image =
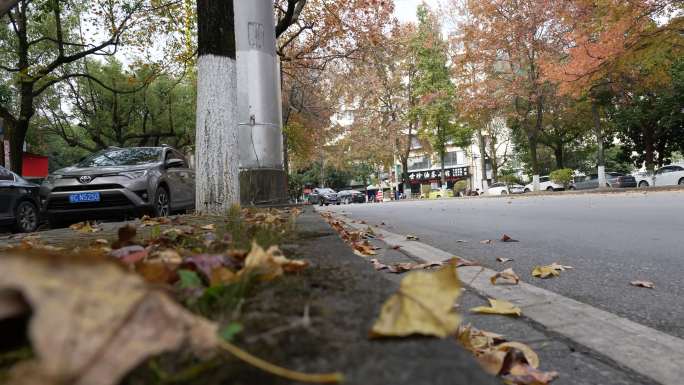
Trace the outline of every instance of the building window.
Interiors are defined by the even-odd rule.
[[[408,170],[411,171],[416,170],[429,169],[431,166],[431,164],[429,156],[420,156],[416,157],[412,157],[408,159]]]
[[[444,166],[447,167],[451,167],[464,164],[465,156],[464,158],[464,153],[461,151],[454,151],[452,152],[447,152],[445,155]]]

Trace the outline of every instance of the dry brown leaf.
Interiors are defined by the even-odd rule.
[[[471,308],[470,311],[473,312],[485,314],[512,315],[519,316],[521,315],[521,310],[508,301],[489,298],[490,306],[482,306]]]
[[[502,378],[506,384],[517,385],[544,385],[548,384],[559,376],[559,373],[555,371],[545,372],[535,368],[527,364],[518,364],[513,366],[512,366],[508,374],[502,376]]]
[[[221,266],[216,268],[211,271],[210,280],[210,285],[213,286],[223,285],[232,283],[236,281],[238,277],[236,273],[227,268]]]
[[[496,258],[497,262],[504,263],[514,261],[514,260],[515,259],[511,258],[498,257]]]
[[[508,235],[504,233],[501,239],[502,242],[518,242],[518,240],[512,238]]]
[[[492,244],[493,240],[489,239],[485,240],[481,240],[480,243],[483,244]]]
[[[149,263],[160,262],[166,264],[174,264],[178,265],[182,263],[183,259],[181,255],[174,249],[165,249],[167,250],[158,251],[152,254],[145,260]]]
[[[655,284],[653,282],[649,281],[636,280],[629,283],[631,284],[631,285],[639,287],[648,288],[652,289],[655,288]]]
[[[104,230],[95,223],[91,223],[87,221],[85,222],[81,222],[74,224],[72,224],[69,228],[80,233],[93,233],[103,231],[101,230]]]
[[[435,336],[443,338],[454,333],[457,329],[460,322],[460,317],[452,311],[454,302],[460,294],[461,285],[454,265],[448,265],[435,272],[427,272],[421,271],[413,272],[402,279],[399,291],[393,295],[384,303],[379,317],[373,326],[371,332],[372,337],[400,337],[418,334]]]
[[[140,263],[135,267],[136,272],[144,278],[148,282],[154,284],[171,284],[177,280],[178,276],[174,268],[169,267],[165,264],[157,263]]]
[[[505,342],[498,345],[496,347],[497,350],[507,352],[513,349],[516,349],[523,353],[526,363],[534,368],[538,368],[540,364],[540,361],[538,356],[528,345],[518,342],[511,341],[513,342]]]
[[[370,261],[373,265],[374,269],[379,271],[380,270],[389,269],[389,266],[381,263],[378,259],[371,259]]]
[[[494,375],[498,375],[501,371],[507,353],[502,351],[497,350],[487,350],[477,353],[475,356],[478,362],[487,373]]]
[[[352,244],[353,249],[359,253],[363,256],[368,256],[377,254],[372,246],[366,241],[362,243],[357,242]]]
[[[213,231],[216,229],[215,225],[213,224],[208,224],[200,227],[200,229],[204,230]]]
[[[502,335],[481,330],[475,328],[470,325],[461,325],[456,335],[459,342],[468,350],[474,353],[477,353],[489,349],[495,345],[505,341]]]
[[[256,275],[260,280],[265,281],[271,280],[281,275],[285,272],[297,272],[309,267],[309,262],[304,260],[292,260],[285,257],[277,246],[272,246],[265,250],[254,241],[253,241],[251,250],[245,259],[243,268],[238,273],[238,277],[243,277],[246,275]]]
[[[416,236],[411,234],[407,234],[409,235],[406,235],[406,238],[407,240],[418,241],[419,239],[420,238]]]
[[[267,250],[265,250],[253,240],[251,249],[244,262],[244,267],[237,273],[241,277],[248,275],[256,275],[260,280],[265,281],[271,280],[283,274],[283,269],[281,265],[274,260],[274,253],[278,250],[277,246],[272,246]]]
[[[126,272],[114,264],[97,262],[88,257],[78,261],[74,258],[32,257],[21,255],[2,255],[0,259],[0,289],[11,289],[20,292],[33,310],[29,334],[36,360],[24,362],[12,369],[9,384],[56,385],[68,377],[74,385],[110,385],[118,383],[126,373],[148,357],[189,345],[189,351],[205,354],[210,353],[216,348],[216,325],[193,315],[172,301],[164,293],[148,289],[140,277]]]
[[[490,282],[494,285],[496,284],[497,279],[501,278],[502,279],[507,280],[509,283],[518,284],[520,280],[519,276],[514,272],[512,268],[508,268],[500,272],[498,272],[490,278]]]
[[[443,261],[442,260],[442,264],[452,264],[456,266],[456,267],[469,266],[476,266],[480,265],[476,262],[455,256],[451,258]]]

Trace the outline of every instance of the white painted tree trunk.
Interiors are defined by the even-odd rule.
[[[533,191],[540,191],[540,176],[538,175],[533,175]]]
[[[228,57],[209,54],[198,56],[197,108],[196,119],[196,211],[205,214],[225,214],[233,204],[239,204],[240,199],[239,184],[239,166],[236,65],[235,59]]]
[[[598,178],[599,188],[603,188],[607,187],[607,184],[605,170],[605,166],[598,166],[597,172],[598,174]]]

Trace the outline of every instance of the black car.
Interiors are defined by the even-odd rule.
[[[12,172],[0,166],[0,225],[12,226],[15,231],[22,232],[32,232],[36,230],[39,224],[39,186],[29,182]]]
[[[333,204],[339,205],[340,201],[336,192],[329,188],[315,188],[312,193],[309,197],[309,202],[312,204],[326,205]]]
[[[342,190],[337,193],[338,198],[340,202],[344,204],[357,203],[365,203],[366,199],[364,193],[356,190]]]

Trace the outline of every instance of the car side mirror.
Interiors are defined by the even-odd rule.
[[[168,159],[165,163],[165,167],[168,168],[179,168],[184,166],[185,164],[185,162],[181,159],[175,158],[171,158],[173,159]]]

